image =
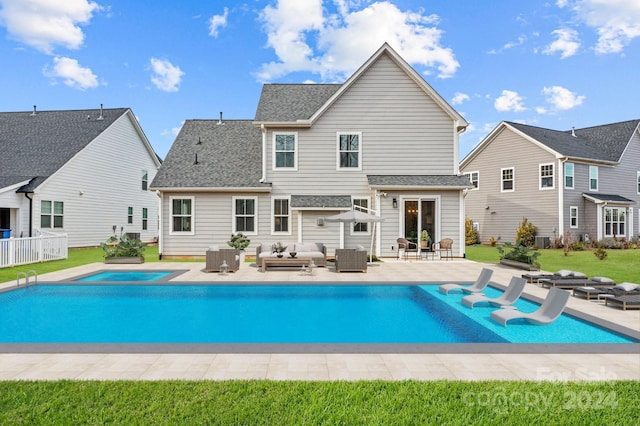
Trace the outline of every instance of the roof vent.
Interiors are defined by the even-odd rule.
[[[222,119],[223,115],[223,114],[222,110],[220,113],[220,117],[218,123],[217,121],[217,125],[224,125],[224,123]]]
[[[37,107],[35,104],[33,107],[33,112],[29,115],[34,116],[35,116],[37,112]]]
[[[202,142],[200,136],[198,139],[198,142],[195,144],[200,145],[202,144]]]
[[[575,127],[573,126],[572,125],[571,135],[574,137],[576,137],[575,131]]]
[[[195,160],[193,164],[195,165],[199,164],[198,158],[198,154],[196,152],[195,154]]]
[[[100,113],[98,118],[96,119],[99,120],[104,120],[103,113],[103,105],[101,102],[100,107]]]

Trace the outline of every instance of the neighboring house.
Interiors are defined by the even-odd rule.
[[[510,122],[502,122],[463,159],[460,168],[470,179],[475,187],[466,196],[466,215],[477,224],[481,241],[486,244],[492,237],[501,242],[515,242],[517,228],[524,216],[538,228],[537,235],[541,238],[549,237],[549,242],[569,231],[573,242],[587,239],[600,240],[606,237],[632,237],[640,235],[640,119],[566,131],[559,131]]]
[[[343,84],[264,84],[254,120],[222,120],[190,120],[186,121],[150,187],[161,193],[160,253],[165,256],[203,255],[210,245],[224,245],[232,233],[243,232],[251,239],[250,250],[258,244],[274,242],[324,242],[331,257],[335,248],[370,247],[373,223],[344,224],[325,222],[324,218],[359,206],[385,218],[375,235],[375,255],[396,256],[398,236],[416,239],[420,230],[426,228],[435,241],[447,237],[454,238],[454,255],[464,256],[464,190],[470,187],[468,180],[458,173],[458,137],[468,124],[433,88],[392,49],[386,43]]]
[[[143,241],[151,241],[158,236],[158,196],[146,188],[157,172],[160,162],[131,110],[127,108],[53,111],[37,111],[35,106],[33,112],[0,112],[0,228],[11,229],[11,237],[26,237],[49,233],[67,233],[69,247],[96,246],[114,234],[113,226],[119,236],[120,231],[139,234]]]

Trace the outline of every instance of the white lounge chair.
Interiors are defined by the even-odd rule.
[[[452,291],[457,290],[470,294],[475,293],[479,293],[488,285],[493,272],[493,270],[487,268],[483,268],[477,280],[470,286],[466,286],[458,284],[452,283],[444,284],[440,285],[439,290],[442,293],[447,294]]]
[[[525,313],[511,309],[500,309],[493,311],[490,315],[491,319],[505,326],[509,320],[522,318],[531,323],[542,325],[548,324],[556,320],[563,312],[570,295],[568,291],[552,287],[542,304],[537,310],[531,313]]]
[[[524,290],[527,280],[519,277],[512,277],[509,285],[500,297],[490,298],[482,294],[474,294],[466,296],[462,298],[462,303],[472,309],[476,303],[486,302],[491,305],[500,307],[505,306],[511,306],[521,295]]]

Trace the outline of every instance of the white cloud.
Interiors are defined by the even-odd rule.
[[[544,107],[539,106],[535,108],[537,114],[543,115],[547,113],[547,109]]]
[[[210,18],[209,23],[209,35],[215,38],[218,36],[218,30],[226,26],[227,24],[228,12],[228,8],[225,7],[222,15],[215,15]]]
[[[6,27],[8,33],[11,37],[47,54],[52,54],[55,46],[62,46],[69,49],[78,49],[84,43],[84,34],[80,27],[89,23],[95,11],[101,10],[100,6],[94,2],[86,0],[66,0],[62,1],[50,0],[0,0],[1,7],[0,12],[0,23]]]
[[[173,137],[177,136],[184,124],[185,122],[184,120],[180,122],[179,126],[171,128],[170,130],[165,130],[167,129],[162,130],[161,135],[162,136],[173,136]]]
[[[595,29],[598,35],[598,41],[595,47],[595,51],[601,54],[621,52],[634,38],[640,37],[640,2],[636,0],[561,0],[556,3],[559,7],[568,7],[573,10],[580,21]]]
[[[523,104],[523,98],[516,92],[508,90],[503,90],[501,96],[495,99],[494,107],[497,111],[504,112],[509,111],[520,112],[526,110]]]
[[[527,39],[528,38],[524,35],[522,35],[518,37],[517,41],[515,41],[509,42],[504,45],[504,49],[509,49],[514,47],[519,46],[525,43]]]
[[[456,92],[453,97],[452,102],[453,105],[457,105],[461,104],[465,101],[469,100],[470,99],[469,95],[460,92]]]
[[[173,65],[170,61],[153,58],[150,59],[151,68],[153,73],[151,77],[152,83],[159,89],[163,91],[170,92],[178,91],[178,86],[180,85],[182,78],[185,74],[178,66]]]
[[[440,43],[442,31],[437,28],[438,17],[421,12],[403,11],[389,1],[368,2],[341,0],[336,1],[337,13],[324,15],[323,0],[311,0],[304,2],[293,0],[279,0],[275,7],[267,6],[261,15],[268,38],[268,45],[274,49],[279,61],[263,65],[257,77],[262,80],[270,80],[299,70],[319,74],[324,81],[342,80],[359,66],[386,41],[409,63],[422,65],[436,70],[440,78],[452,77],[459,65],[451,49],[442,47]],[[362,3],[368,3],[366,7],[358,9]]]
[[[558,38],[550,44],[542,53],[549,54],[549,55],[560,51],[562,59],[572,56],[577,52],[580,46],[580,42],[578,40],[578,34],[576,30],[563,28],[555,30],[551,33]]]
[[[547,96],[546,100],[556,109],[561,110],[566,110],[571,109],[582,104],[586,96],[576,96],[576,94],[565,88],[560,86],[553,86],[551,87],[544,87],[542,92]]]
[[[55,57],[53,61],[53,66],[51,70],[45,67],[44,74],[49,77],[63,79],[64,84],[70,87],[82,90],[98,87],[99,83],[96,75],[92,72],[90,68],[82,67],[77,60],[66,57]]]

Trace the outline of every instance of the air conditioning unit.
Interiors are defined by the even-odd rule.
[[[537,237],[539,236],[535,237],[535,244],[538,248],[543,249],[550,248],[551,244],[550,243],[550,238],[548,237]]]

